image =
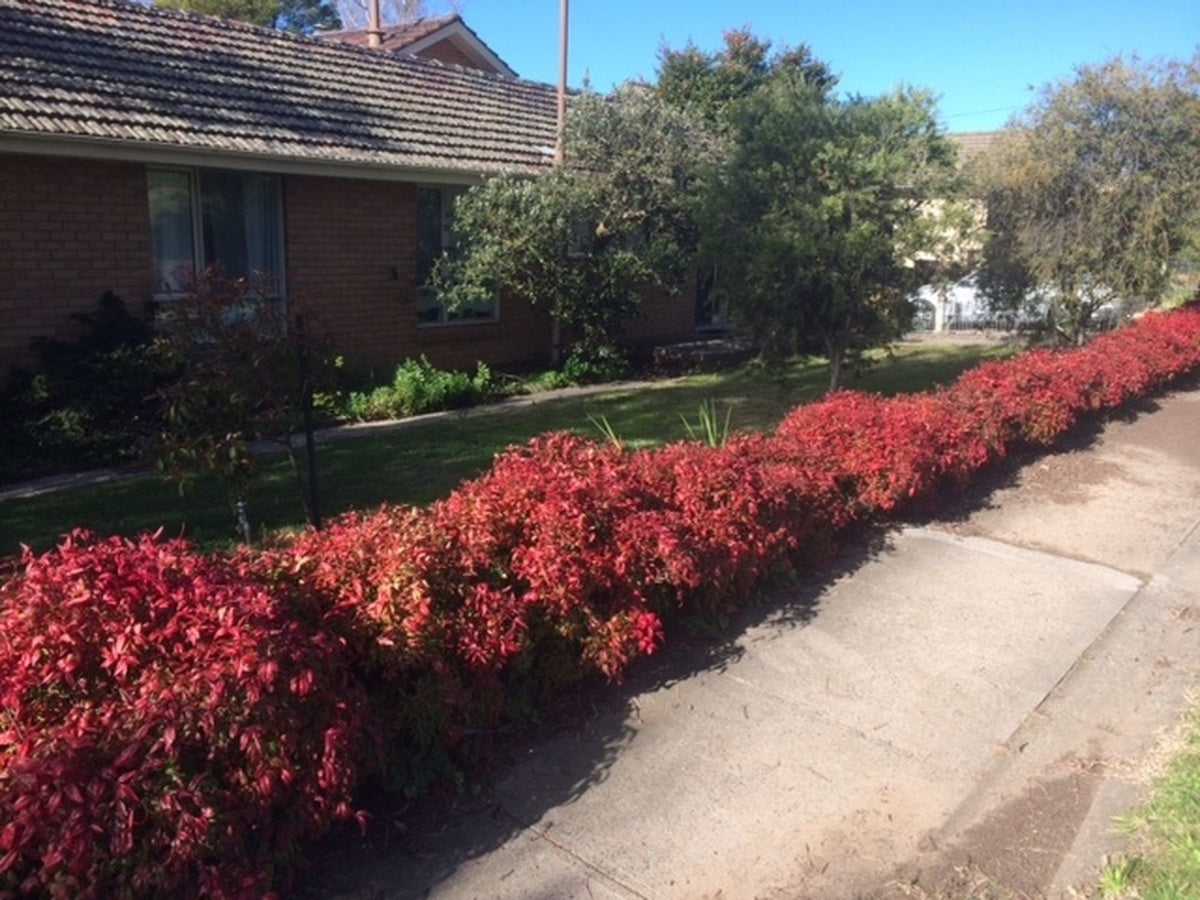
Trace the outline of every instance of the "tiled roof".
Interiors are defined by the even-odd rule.
[[[462,21],[458,15],[450,16],[425,18],[412,23],[386,26],[382,27],[382,49],[394,51],[402,49],[433,34],[457,20]],[[368,30],[364,28],[325,32],[320,37],[365,46],[368,42]]]
[[[483,63],[480,68],[516,78],[516,73],[465,22],[458,14],[440,17],[427,17],[411,23],[383,26],[380,30],[381,43],[377,49],[395,53],[403,53],[411,48],[414,55],[423,55],[420,50],[429,44],[445,40],[464,44],[469,58],[477,58]],[[369,28],[321,32],[317,36],[321,38],[365,47],[369,46]]]
[[[100,146],[240,154],[270,160],[481,173],[536,170],[548,164],[555,139],[555,94],[550,86],[494,76],[443,64],[273,31],[216,18],[197,16],[115,0],[0,0],[0,150],[8,137],[79,140]]]
[[[964,132],[950,133],[949,137],[957,142],[959,147],[958,161],[960,166],[965,166],[978,157],[985,153],[1000,136],[1004,132],[998,131],[989,131],[985,132]]]

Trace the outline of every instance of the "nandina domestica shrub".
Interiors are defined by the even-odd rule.
[[[943,481],[961,482],[994,455],[987,442],[971,429],[971,420],[943,391],[889,398],[852,391],[839,391],[818,402],[796,408],[783,419],[774,434],[781,453],[806,464],[809,469],[823,469],[839,488],[848,517],[884,515],[920,497],[928,497]]]
[[[1188,308],[1169,313],[1149,313],[1132,325],[1101,336],[1082,348],[1056,351],[1033,350],[1004,361],[986,363],[964,373],[948,391],[952,403],[966,415],[971,429],[1000,456],[1017,441],[1046,446],[1066,432],[1085,412],[1112,409],[1200,366],[1200,309]]]
[[[477,576],[461,568],[462,550],[455,534],[442,532],[427,509],[384,506],[371,513],[347,513],[320,531],[307,531],[264,553],[262,567],[297,586],[302,595],[320,600],[325,630],[340,636],[348,650],[348,664],[367,690],[381,750],[375,761],[375,774],[387,787],[415,795],[435,780],[455,773],[457,745],[462,734],[492,728],[503,711],[502,685],[495,674],[501,660],[513,652],[519,629],[497,604],[489,609],[509,623],[505,639],[488,640],[487,634],[469,646],[461,633],[489,591]]]
[[[204,557],[184,542],[145,535],[137,542],[74,532],[56,549],[39,556],[26,551],[17,572],[0,590],[0,892],[68,897],[261,896],[282,879],[299,840],[319,834],[336,818],[349,816],[363,727],[361,694],[343,673],[343,647],[311,622],[300,601],[292,610],[283,585],[268,585],[253,569],[249,557]]]
[[[955,401],[997,447],[1006,447],[1018,441],[1047,446],[1074,424],[1078,415],[1089,407],[1080,359],[1080,350],[1063,351],[1033,350],[1004,361],[985,363],[959,376],[952,392]]]

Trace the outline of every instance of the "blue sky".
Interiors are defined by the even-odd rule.
[[[842,90],[876,96],[902,83],[928,88],[938,95],[942,124],[951,132],[997,129],[1035,97],[1038,86],[1070,76],[1074,65],[1099,62],[1113,55],[1138,53],[1142,58],[1190,58],[1200,46],[1200,0],[1094,0],[1090,2],[1043,0],[909,0],[905,2],[800,2],[796,0],[743,0],[737,3],[708,0],[571,0],[569,82],[581,86],[586,71],[594,87],[603,91],[629,78],[654,79],[659,46],[681,47],[690,39],[703,49],[716,49],[726,29],[744,25],[776,46],[806,44],[838,73]],[[461,15],[483,40],[523,77],[553,83],[558,78],[558,0],[464,0]]]

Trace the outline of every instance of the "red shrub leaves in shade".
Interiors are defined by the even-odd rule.
[[[26,551],[19,573],[0,588],[0,866],[0,891],[65,897],[158,896],[262,896],[272,885],[272,865],[287,861],[300,839],[318,834],[335,818],[349,816],[361,727],[361,697],[341,673],[342,647],[306,624],[250,570],[246,557],[207,558],[183,543],[146,535],[136,542],[75,532],[53,551],[37,557]]]

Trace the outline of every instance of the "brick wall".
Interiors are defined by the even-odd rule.
[[[140,309],[150,298],[150,242],[145,166],[138,164],[7,155],[0,154],[0,382],[7,376],[10,366],[31,364],[30,341],[37,336],[71,337],[77,334],[78,324],[70,317],[73,313],[93,311],[105,290],[111,290],[125,300],[131,311]]]
[[[496,366],[514,367],[533,363],[548,353],[549,329],[547,321],[522,301],[505,301],[498,322],[418,327],[416,315],[415,254],[416,236],[416,187],[411,184],[356,181],[318,177],[288,176],[284,188],[287,243],[287,285],[292,300],[305,306],[315,327],[329,335],[352,369],[386,377],[400,361],[424,353],[434,365],[445,368],[472,368],[479,359]]]
[[[434,59],[446,63],[472,69],[480,69],[479,64],[475,62],[462,51],[447,40],[442,40],[422,50],[418,55],[423,58]]]
[[[436,364],[448,368],[471,369],[480,359],[493,366],[514,370],[547,365],[550,357],[552,328],[549,316],[526,301],[505,297],[500,304],[498,321],[490,323],[454,324],[418,328],[418,350]]]
[[[415,343],[415,320],[411,298],[412,263],[410,249],[415,241],[415,190],[412,185],[312,177],[288,176],[284,182],[287,290],[292,303],[306,308],[313,327],[329,335],[354,369],[376,368],[385,371]]]
[[[630,322],[625,333],[626,340],[638,347],[643,347],[692,339],[696,333],[695,317],[695,282],[691,278],[675,295],[659,290],[649,289],[644,292],[639,315]]]

